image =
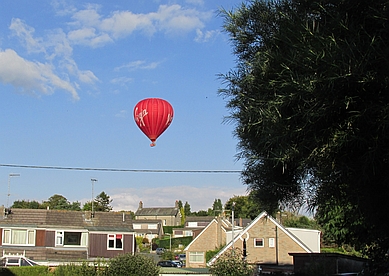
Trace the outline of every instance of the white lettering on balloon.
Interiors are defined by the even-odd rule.
[[[169,113],[167,117],[166,125],[169,125],[171,122],[173,118],[173,116]]]
[[[138,114],[138,107],[136,107],[135,112],[135,116],[136,120],[139,124],[139,126],[145,126],[144,119],[144,118],[148,113],[146,109],[144,109],[140,112]]]

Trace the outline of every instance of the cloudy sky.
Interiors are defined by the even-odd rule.
[[[223,85],[217,74],[228,72],[233,67],[235,59],[228,37],[222,30],[223,19],[217,14],[221,6],[229,11],[243,1],[237,0],[141,0],[123,1],[44,0],[38,1],[5,0],[0,3],[0,182],[0,204],[6,205],[16,200],[46,200],[54,194],[61,194],[71,201],[85,202],[92,197],[92,178],[98,179],[93,186],[94,196],[104,190],[112,198],[114,210],[136,210],[141,200],[145,207],[173,206],[175,200],[188,201],[194,211],[208,209],[218,197],[225,203],[232,195],[246,195],[246,187],[241,182],[238,171],[242,170],[242,162],[235,159],[237,140],[233,136],[234,124],[223,123],[223,117],[228,115],[224,99],[216,94]],[[152,97],[162,98],[170,102],[175,110],[171,126],[158,138],[156,147],[150,147],[148,138],[137,128],[133,118],[133,109],[138,101]],[[21,177],[9,177],[9,173],[18,173]]]

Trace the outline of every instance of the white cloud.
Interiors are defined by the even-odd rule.
[[[187,200],[191,207],[191,211],[207,210],[207,209],[212,207],[214,200],[220,198],[223,204],[230,198],[236,195],[246,195],[246,187],[243,186],[236,188],[229,188],[225,187],[222,191],[219,187],[203,187],[181,186],[176,186],[152,188],[144,188],[144,187],[137,189],[133,188],[109,191],[108,193],[113,200],[112,204],[114,211],[127,210],[136,211],[138,207],[139,201],[143,201],[144,207],[173,207],[176,200],[181,200],[184,204]]]
[[[185,2],[190,4],[199,5],[204,5],[204,0],[186,0]]]
[[[213,38],[219,34],[219,31],[214,30],[208,31],[203,32],[202,30],[198,29],[197,28],[196,33],[195,41],[200,43],[204,42],[208,42],[209,40]]]
[[[77,92],[72,84],[68,81],[61,79],[54,73],[51,65],[37,62],[33,62],[26,60],[21,57],[12,49],[7,49],[4,51],[0,51],[0,82],[6,84],[10,84],[17,88],[23,92],[32,92],[36,93],[39,92],[45,94],[51,94],[57,89],[62,89],[70,93],[75,100],[79,99]]]
[[[175,4],[173,5],[160,5],[156,12],[144,13],[134,13],[130,11],[116,11],[104,18],[99,13],[100,6],[96,5],[89,5],[86,9],[77,11],[72,17],[73,21],[68,24],[74,29],[69,32],[69,39],[75,43],[79,44],[88,45],[94,47],[103,45],[117,39],[130,35],[136,31],[143,32],[144,35],[149,36],[153,35],[155,32],[160,31],[170,34],[179,33],[185,33],[203,28],[206,20],[211,19],[212,12],[202,12],[195,9],[186,9],[179,5]],[[96,38],[99,38],[98,43],[96,43]]]
[[[180,31],[188,32],[205,26],[203,20],[209,19],[211,15],[210,13],[203,13],[198,11],[194,9],[184,9],[179,5],[161,5],[158,10],[158,12],[152,15],[156,20],[158,28],[163,30],[168,33],[174,33]]]
[[[133,78],[125,77],[117,77],[119,78],[115,78],[111,80],[111,83],[118,85],[125,85],[125,84],[133,82],[134,79]]]
[[[157,68],[157,66],[161,63],[159,62],[153,62],[147,63],[146,61],[142,60],[136,60],[138,61],[133,61],[121,66],[115,68],[115,71],[119,71],[123,69],[132,70],[138,70],[153,69]]]
[[[29,52],[45,52],[45,49],[42,44],[42,39],[38,38],[34,38],[33,35],[35,31],[34,28],[31,27],[27,25],[21,20],[17,18],[13,18],[11,22],[10,29],[17,37],[21,38]]]
[[[128,117],[127,116],[127,112],[128,114],[127,110],[120,110],[116,115],[115,113],[115,117],[124,118]]]
[[[62,89],[71,92],[73,99],[79,100],[79,96],[76,90],[80,87],[75,81],[90,85],[92,85],[99,80],[90,70],[80,70],[74,59],[72,58],[73,50],[71,43],[64,32],[60,29],[50,31],[44,38],[40,37],[34,37],[34,29],[26,24],[21,19],[13,19],[10,28],[13,34],[19,38],[24,44],[29,53],[43,53],[45,62],[33,62],[23,59],[14,52],[13,59],[19,59],[19,64],[23,62],[29,65],[29,69],[41,77],[34,77],[35,83],[33,86],[30,78],[17,80],[18,77],[23,78],[23,74],[14,74],[14,79],[11,84],[26,92],[40,92],[46,94],[51,94],[57,89]],[[56,74],[54,70],[62,70],[61,75],[69,79],[65,80]],[[94,37],[95,44],[99,44],[98,37]],[[27,81],[30,85],[19,85]],[[77,78],[72,83],[70,77]],[[5,54],[10,57],[12,52],[9,52]],[[3,78],[3,82],[5,82],[8,78]]]

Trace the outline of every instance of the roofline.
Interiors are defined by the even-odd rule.
[[[211,224],[215,222],[215,223],[219,223],[218,222],[217,218],[214,218],[213,220],[209,222],[207,226],[204,228],[198,228],[203,230],[202,231],[184,248],[184,252],[185,251],[189,250],[190,246],[203,234],[206,230],[207,229],[211,226]],[[224,230],[226,232],[225,228],[222,225],[222,230]],[[223,221],[222,217],[221,220]]]
[[[313,251],[308,248],[305,244],[280,224],[270,215],[265,211],[263,211],[232,240],[221,249],[207,264],[208,266],[213,264],[217,258],[218,258],[239,239],[246,233],[247,233],[249,229],[253,227],[259,220],[266,216],[277,226],[277,228],[281,230],[293,240],[300,246],[308,253],[313,253]]]

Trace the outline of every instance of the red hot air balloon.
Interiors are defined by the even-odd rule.
[[[171,105],[165,100],[157,98],[148,98],[142,100],[135,105],[134,110],[134,118],[137,125],[140,129],[151,141],[150,146],[155,146],[155,142],[158,137],[168,128],[172,121],[173,117],[173,109]]]

